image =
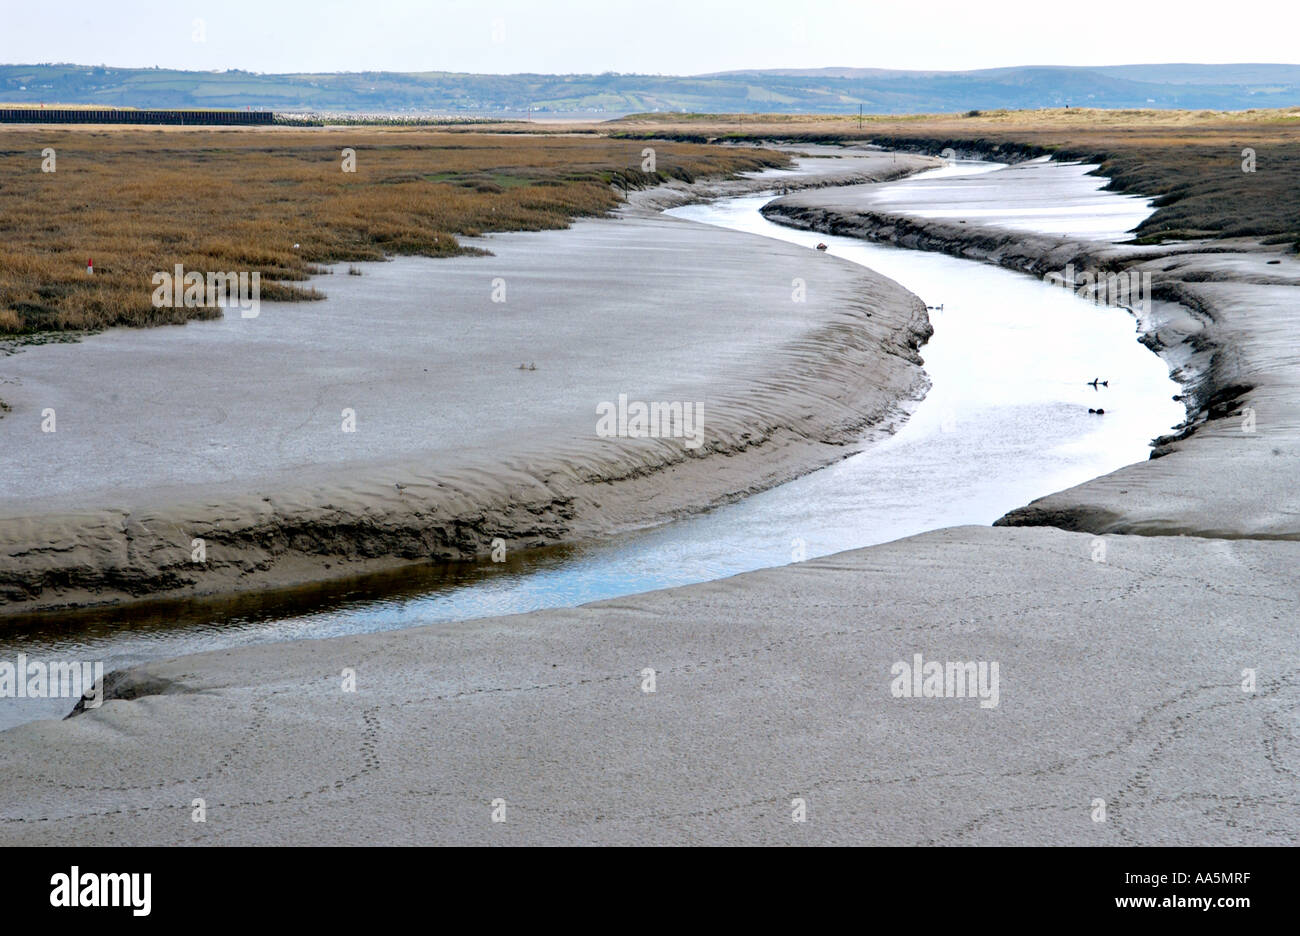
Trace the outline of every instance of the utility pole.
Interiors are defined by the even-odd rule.
[[[860,102],[859,109],[859,129],[861,132],[862,128],[863,115],[862,112],[862,105]]]

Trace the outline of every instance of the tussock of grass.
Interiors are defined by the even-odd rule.
[[[261,298],[280,300],[319,299],[321,293],[295,285],[326,263],[377,260],[394,253],[441,257],[465,252],[457,238],[495,231],[563,228],[575,217],[605,214],[620,199],[613,185],[635,187],[668,179],[732,173],[786,164],[781,154],[674,143],[655,144],[657,173],[641,172],[643,143],[588,137],[452,133],[408,129],[360,130],[64,129],[54,127],[0,131],[0,334],[168,324],[221,315],[220,309],[153,307],[153,274],[182,264],[186,271],[261,272]],[[41,151],[50,146],[57,152],[57,172],[41,172]],[[356,172],[342,172],[342,148],[356,150]]]

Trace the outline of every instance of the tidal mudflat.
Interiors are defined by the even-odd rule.
[[[947,526],[991,522],[1032,499],[1147,458],[1151,438],[1170,431],[1185,411],[1170,397],[1179,391],[1159,358],[1133,340],[1134,318],[1123,309],[1095,305],[1065,291],[986,265],[924,252],[874,246],[851,238],[807,234],[769,222],[758,211],[771,194],[729,196],[670,210],[673,216],[796,243],[809,252],[824,239],[833,255],[870,268],[945,305],[928,311],[936,332],[922,349],[928,386],[923,400],[867,432],[862,451],[823,469],[702,513],[505,563],[483,562],[444,576],[409,576],[385,593],[378,583],[328,595],[295,593],[255,606],[216,602],[79,616],[80,625],[25,630],[20,644],[47,656],[103,659],[110,670],[189,653],[271,641],[337,636],[563,606],[717,578],[887,541]],[[0,725],[63,714],[56,699],[44,710],[34,702],[0,716]],[[923,179],[997,170],[995,165],[967,164],[925,172]],[[788,176],[812,178],[826,160],[801,158]],[[1088,387],[1090,368],[1109,375],[1107,388]],[[833,165],[853,164],[862,154],[840,151]],[[1087,413],[1104,399],[1107,419]]]
[[[984,164],[982,172],[929,173],[886,187],[841,188],[833,194],[821,193],[827,203],[860,205],[864,209],[928,219],[947,219],[1016,231],[1050,235],[1057,234],[1106,241],[1130,240],[1134,229],[1152,214],[1151,198],[1103,191],[1108,181],[1091,173],[1098,166],[1049,160],[1043,157],[1011,165]],[[803,196],[806,204],[817,203],[817,195],[809,192]]]
[[[774,241],[660,217],[578,222],[571,231],[496,236],[484,242],[494,256],[393,261],[358,277],[330,276],[330,299],[308,304],[263,304],[261,314],[159,331],[118,331],[24,351],[3,361],[12,411],[0,423],[5,474],[16,480],[0,504],[5,611],[269,588],[490,552],[497,537],[524,548],[614,532],[760,489],[842,457],[869,427],[924,390],[917,348],[930,331],[922,302],[891,281],[847,262]],[[598,433],[597,408],[625,396],[634,401],[701,406],[708,443],[696,448],[680,438],[605,438]],[[57,413],[57,432],[42,432],[45,409]],[[884,172],[898,172],[893,157],[876,156]],[[193,559],[194,540],[205,543],[203,562]]]
[[[1095,561],[1094,536],[1057,530],[960,527],[775,569],[568,609],[190,656],[126,671],[111,689],[122,698],[67,721],[40,721],[2,734],[11,762],[0,790],[0,839],[7,844],[337,844],[341,835],[355,844],[1057,844],[1061,845],[1292,844],[1297,836],[1294,778],[1286,768],[1300,753],[1288,720],[1296,705],[1294,621],[1298,543],[1106,536],[1106,562]],[[891,694],[892,668],[919,653],[927,660],[999,662],[999,704],[984,708],[976,696],[903,699]],[[485,819],[493,799],[505,801],[509,822]],[[209,803],[205,824],[189,821],[195,796]],[[810,822],[789,821],[795,798],[806,800]],[[1246,667],[1258,670],[1257,692],[1241,691]],[[357,692],[339,691],[344,670],[356,673]],[[1092,820],[1098,799],[1108,807],[1104,824]]]
[[[1126,536],[1091,528],[1098,498],[1135,478],[1147,486],[1133,510],[1168,502],[1172,526],[1193,523],[1196,504],[1232,487],[1229,479],[1198,483],[1237,455],[1256,466],[1252,435],[1264,434],[1272,458],[1295,459],[1294,394],[1277,356],[1294,353],[1291,332],[1223,303],[1149,320],[1143,337],[1172,360],[1193,334],[1202,357],[1185,356],[1190,430],[1162,442],[1161,456],[1076,488],[1073,503],[1051,509],[1082,532],[1032,527],[958,527],[775,569],[569,609],[187,657],[110,676],[109,703],[66,722],[40,722],[5,733],[12,745],[61,753],[3,791],[6,839],[61,841],[310,841],[341,824],[367,842],[756,842],[1154,844],[1295,842],[1294,776],[1284,768],[1295,741],[1283,726],[1296,694],[1293,636],[1295,533],[1285,531],[1287,461],[1275,463],[1264,501],[1276,512],[1237,516],[1239,535],[1174,537],[1123,529],[1125,506],[1108,515]],[[1180,287],[1208,300],[1215,288],[1293,290],[1294,262],[1254,245],[1229,257],[1188,248],[1142,255],[1107,243],[870,212],[825,203],[788,212],[793,223],[892,242],[900,230],[932,250],[950,249],[1020,269],[1112,255],[1186,272]],[[890,674],[918,653],[927,659],[999,663],[998,699],[965,695],[901,701]],[[181,820],[196,784],[227,811],[229,822],[195,827]],[[190,753],[198,738],[203,751],[241,750],[238,767],[215,771]],[[508,826],[482,822],[483,802],[496,796],[514,808]],[[1239,431],[1255,392],[1277,418]],[[791,797],[806,799],[814,821],[789,823]],[[407,805],[417,796],[437,807],[413,824]],[[343,669],[357,673],[357,693],[337,691]],[[108,760],[103,733],[130,740]],[[1111,811],[1104,825],[1091,818],[1099,798]],[[1219,280],[1204,287],[1203,264],[1213,264]],[[1260,284],[1256,265],[1273,269],[1275,279]],[[87,770],[101,786],[87,792]]]

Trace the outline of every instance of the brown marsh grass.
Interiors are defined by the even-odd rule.
[[[415,129],[181,129],[14,127],[0,131],[0,334],[165,324],[221,315],[215,308],[154,308],[152,274],[182,264],[186,271],[261,272],[262,299],[311,299],[320,295],[297,285],[324,263],[381,259],[392,254],[447,256],[464,252],[457,238],[488,232],[563,228],[575,217],[603,215],[619,202],[618,186],[638,187],[666,179],[721,175],[786,164],[782,154],[679,143],[655,144],[656,173],[641,172],[643,143],[588,135],[452,133]],[[42,172],[42,149],[55,149],[55,172]],[[356,150],[355,172],[342,171],[343,148]]]
[[[1235,112],[1071,109],[975,112],[965,115],[865,116],[759,115],[635,115],[607,125],[606,131],[637,138],[648,137],[695,141],[872,142],[939,154],[946,147],[967,147],[988,153],[996,146],[1007,156],[1030,156],[1051,153],[1061,158],[1098,163],[1112,190],[1154,196],[1157,211],[1134,232],[1141,242],[1208,237],[1257,237],[1277,243],[1300,241],[1300,108]],[[1243,150],[1255,151],[1255,172],[1243,172]]]

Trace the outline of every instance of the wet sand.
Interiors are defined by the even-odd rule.
[[[186,657],[131,670],[115,691],[130,698],[69,720],[32,723],[0,734],[10,765],[0,789],[0,840],[6,844],[1067,844],[1071,845],[1294,844],[1298,836],[1294,712],[1300,700],[1293,627],[1300,543],[1106,536],[1106,562],[1095,562],[1093,537],[1054,530],[962,527],[777,569],[563,610]],[[928,660],[999,662],[999,703],[987,709],[971,698],[894,698],[890,667],[917,654]],[[807,801],[808,823],[791,821],[793,798]],[[1257,692],[1242,692],[1242,669],[1257,669]],[[207,823],[191,822],[193,799],[206,801]],[[343,670],[356,670],[357,692],[342,692]],[[1106,802],[1106,822],[1093,822],[1094,799]],[[655,669],[655,693],[643,692],[645,668]],[[490,818],[497,799],[506,803],[506,822]]]

